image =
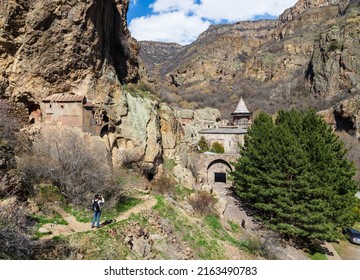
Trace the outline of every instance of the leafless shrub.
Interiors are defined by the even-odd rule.
[[[9,143],[11,143],[16,152],[20,152],[25,150],[28,148],[29,144],[28,140],[25,134],[20,130],[29,123],[27,122],[28,114],[26,109],[20,105],[9,101],[0,99],[0,140],[6,141]]]
[[[214,196],[214,195],[205,191],[200,190],[194,195],[190,197],[189,202],[191,206],[192,206],[194,210],[203,215],[205,215],[213,212],[213,208],[217,200]]]
[[[174,192],[176,183],[174,179],[173,178],[169,178],[165,176],[160,177],[160,178],[153,181],[152,180],[151,186],[152,190],[160,194],[169,194]]]
[[[27,226],[27,217],[23,209],[19,203],[13,198],[2,202],[0,205],[0,238],[2,246],[0,252],[0,259],[28,259],[32,258],[33,254],[32,244],[31,240],[28,235],[26,224]]]
[[[106,151],[89,140],[84,138],[81,133],[72,129],[64,129],[46,128],[34,142],[32,151],[22,156],[19,160],[19,167],[33,183],[49,183],[59,187],[60,191],[66,196],[68,200],[76,205],[87,206],[94,193],[101,193],[106,197],[110,197],[118,190],[118,186],[112,184],[111,169],[108,162]]]
[[[0,238],[1,242],[0,259],[19,260],[24,260],[29,259],[33,260],[40,259],[67,259],[73,253],[74,249],[69,246],[64,240],[33,240],[32,237],[31,226],[33,225],[33,221],[29,218],[24,210],[25,209],[24,205],[13,197],[14,198],[7,199],[0,202]]]
[[[123,150],[120,152],[122,161],[122,166],[127,169],[131,169],[134,168],[134,164],[139,160],[139,158],[135,151],[129,150]]]

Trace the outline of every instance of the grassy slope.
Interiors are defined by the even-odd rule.
[[[143,257],[130,249],[124,242],[125,237],[131,232],[131,227],[140,227],[146,229],[150,234],[150,236],[162,236],[153,240],[151,254],[145,258],[164,259],[170,259],[179,258],[186,256],[181,253],[187,250],[191,252],[189,258],[196,259],[256,259],[261,258],[262,250],[260,244],[256,241],[248,239],[242,240],[243,232],[237,224],[231,222],[227,223],[222,221],[215,215],[192,217],[188,215],[182,210],[174,206],[165,200],[163,196],[159,195],[156,197],[158,201],[155,207],[137,215],[132,215],[128,220],[117,222],[102,229],[75,234],[66,237],[70,244],[78,249],[80,255],[85,259],[143,259]],[[152,222],[154,220],[162,221],[162,226],[160,227]]]

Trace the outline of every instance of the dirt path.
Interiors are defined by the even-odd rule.
[[[75,217],[66,212],[62,208],[55,209],[64,219],[68,224],[66,225],[61,225],[49,224],[42,226],[53,233],[45,235],[39,239],[50,239],[56,236],[63,235],[67,235],[80,232],[85,232],[91,230],[97,230],[95,229],[91,229],[91,223],[84,223],[77,221]],[[137,214],[142,212],[147,209],[149,209],[156,205],[157,201],[153,196],[148,195],[140,198],[143,202],[125,212],[120,214],[115,218],[117,222],[123,220],[125,220],[129,218],[131,214]]]

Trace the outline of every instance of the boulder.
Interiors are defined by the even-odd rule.
[[[152,249],[151,246],[148,242],[148,241],[142,238],[137,238],[139,239],[134,239],[132,242],[132,250],[136,252],[139,255],[144,258],[148,257],[150,254]]]
[[[222,198],[219,198],[217,203],[214,206],[215,210],[222,216],[225,211],[227,206],[227,202],[226,199]]]
[[[195,180],[191,171],[180,164],[178,164],[174,167],[173,171],[175,178],[179,183],[184,185],[185,187],[190,188],[191,188],[191,190],[195,183]]]
[[[43,234],[51,234],[51,231],[47,228],[41,227],[41,229],[40,227],[38,231]]]

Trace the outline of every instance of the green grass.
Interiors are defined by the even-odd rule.
[[[169,159],[165,159],[163,163],[164,170],[168,173],[171,173],[176,165],[177,165],[175,161],[176,160]]]
[[[360,222],[356,222],[353,227],[355,229],[360,231]]]
[[[213,235],[217,238],[223,241],[226,241],[231,244],[239,248],[244,248],[243,243],[239,240],[230,235],[228,231],[227,232],[221,224],[220,219],[218,216],[214,215],[210,215],[206,216],[204,222],[209,228],[212,232]]]
[[[30,217],[38,223],[38,224],[42,225],[50,223],[55,224],[67,225],[68,224],[59,213],[55,212],[54,213],[52,217],[49,217],[41,215],[34,215]]]
[[[40,233],[39,230],[43,225],[48,224],[53,224],[66,225],[68,224],[59,213],[56,212],[55,211],[51,217],[47,216],[39,215],[32,215],[31,218],[34,221],[36,221],[36,224],[34,228],[35,232],[34,234],[34,238],[37,239],[47,234]]]
[[[193,193],[194,193],[194,191],[188,188],[187,188],[180,184],[177,184],[175,187],[176,196],[177,200],[184,200],[185,198],[186,197]]]
[[[66,205],[64,208],[64,210],[76,218],[77,221],[85,223],[91,222],[92,218],[92,211],[89,209],[75,209],[70,205]]]
[[[50,184],[41,184],[36,186],[36,190],[35,201],[36,203],[39,207],[41,209],[47,205],[57,202],[62,202],[66,201],[64,195],[60,192],[59,188]]]
[[[111,209],[106,209],[106,206],[103,207],[102,215],[101,216],[101,220],[107,220],[116,218],[119,214],[123,213],[134,207],[142,202],[142,200],[137,198],[129,197],[123,197],[118,203],[115,208]],[[88,223],[92,221],[93,217],[93,213],[92,209],[84,209],[78,210],[69,205],[67,205],[64,210],[69,213],[75,217],[77,221],[85,223]]]
[[[140,226],[144,228],[148,226],[148,220],[139,214],[131,214],[128,219],[119,221],[110,225],[105,228],[101,228],[95,231],[91,230],[87,232],[81,232],[66,236],[61,237],[71,245],[78,249],[79,253],[83,255],[85,260],[124,260],[129,259],[136,260],[142,258],[124,244],[123,238],[129,223],[133,222],[137,222]]]
[[[123,85],[123,89],[132,96],[136,98],[137,97],[158,101],[159,98],[156,95],[152,88],[147,85],[143,83],[138,84],[140,85],[129,84],[125,84]]]
[[[240,225],[237,223],[230,220],[227,221],[227,222],[231,228],[231,231],[234,233],[239,233],[241,230]]]
[[[236,237],[232,236],[222,225],[218,216],[213,215],[206,216],[204,221],[211,231],[213,236],[220,240],[227,242],[232,245],[253,255],[262,257],[268,259],[274,258],[260,241],[256,239],[249,239],[241,240]],[[231,227],[233,232],[239,233],[241,229],[239,225],[229,220],[228,223]]]
[[[158,202],[154,208],[159,211],[159,214],[170,221],[174,225],[175,231],[183,237],[183,241],[187,242],[192,248],[193,252],[197,252],[197,257],[200,259],[225,259],[225,250],[221,242],[226,242],[231,245],[250,254],[266,258],[272,258],[260,241],[255,239],[251,239],[241,240],[233,236],[232,233],[226,230],[221,223],[220,218],[216,215],[211,214],[204,217],[203,225],[199,225],[192,222],[179,214],[172,206],[167,204],[165,200],[161,195],[157,197]],[[232,228],[233,231],[237,232],[241,230],[238,225],[232,222],[228,222]]]
[[[312,260],[328,260],[327,256],[325,254],[317,252],[318,253],[310,254],[309,253],[309,258]]]
[[[225,251],[222,245],[219,244],[218,241],[201,227],[199,225],[195,224],[188,219],[184,216],[180,214],[170,205],[166,203],[165,199],[161,196],[157,196],[158,203],[154,207],[162,217],[168,219],[172,225],[174,225],[175,232],[180,236],[182,236],[183,241],[187,242],[192,249],[192,251],[196,253],[196,258],[201,259],[225,259]]]

